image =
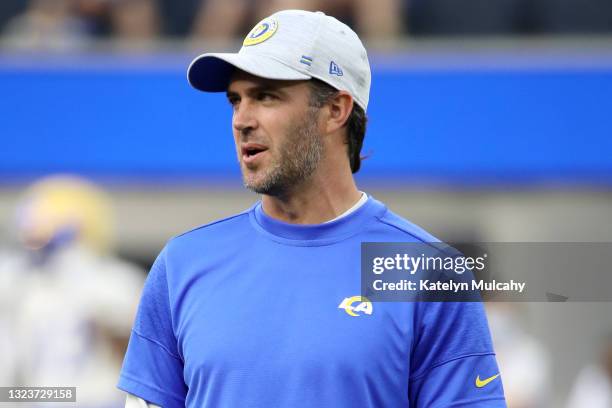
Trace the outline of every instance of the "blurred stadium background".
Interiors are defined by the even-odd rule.
[[[388,203],[389,207],[448,242],[612,242],[612,2],[608,0],[274,0],[3,0],[0,4],[0,328],[0,385],[78,385],[82,391],[79,406],[121,406],[121,395],[112,389],[142,280],[158,251],[172,235],[248,208],[258,197],[242,189],[230,132],[231,111],[223,96],[198,93],[189,87],[184,74],[191,58],[204,51],[239,49],[241,38],[257,20],[282,7],[322,10],[349,23],[365,39],[373,70],[370,122],[363,151],[368,157],[357,177],[361,189]],[[612,407],[612,305],[603,303],[536,303],[490,306],[490,318],[510,407]],[[70,274],[63,276],[52,254],[76,243],[89,255],[69,253]],[[48,178],[59,173],[73,177]]]

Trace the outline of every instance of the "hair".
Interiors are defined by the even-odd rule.
[[[361,160],[365,158],[360,155],[366,130],[367,122],[367,117],[363,108],[354,102],[352,110],[345,124],[347,129],[347,136],[346,143],[348,147],[347,152],[352,173],[357,173],[361,166]],[[316,78],[312,78],[309,82],[311,89],[310,103],[312,107],[320,108],[338,93],[338,90],[334,88],[330,85]]]

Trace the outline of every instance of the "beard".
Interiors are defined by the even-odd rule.
[[[259,194],[278,196],[303,183],[315,172],[324,154],[324,146],[317,128],[318,109],[310,108],[302,121],[289,127],[284,135],[282,144],[278,146],[267,169],[262,169],[263,174],[258,177],[249,177],[243,168],[243,183],[246,188]]]

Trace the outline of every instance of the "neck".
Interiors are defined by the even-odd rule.
[[[281,221],[296,224],[319,224],[335,218],[353,206],[360,199],[360,194],[357,188],[349,167],[327,166],[323,162],[311,177],[281,194],[273,196],[267,195],[262,195],[262,204],[264,212],[271,217]]]

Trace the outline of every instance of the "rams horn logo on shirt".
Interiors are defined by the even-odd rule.
[[[353,297],[345,298],[337,308],[344,309],[346,313],[353,317],[360,316],[360,312],[371,315],[373,311],[373,307],[371,302],[366,297],[360,296],[351,296]],[[355,306],[352,305],[357,302],[360,302]]]
[[[278,22],[272,18],[268,18],[263,20],[259,23],[248,33],[243,42],[243,46],[249,46],[258,44],[263,42],[270,38],[278,29]]]

